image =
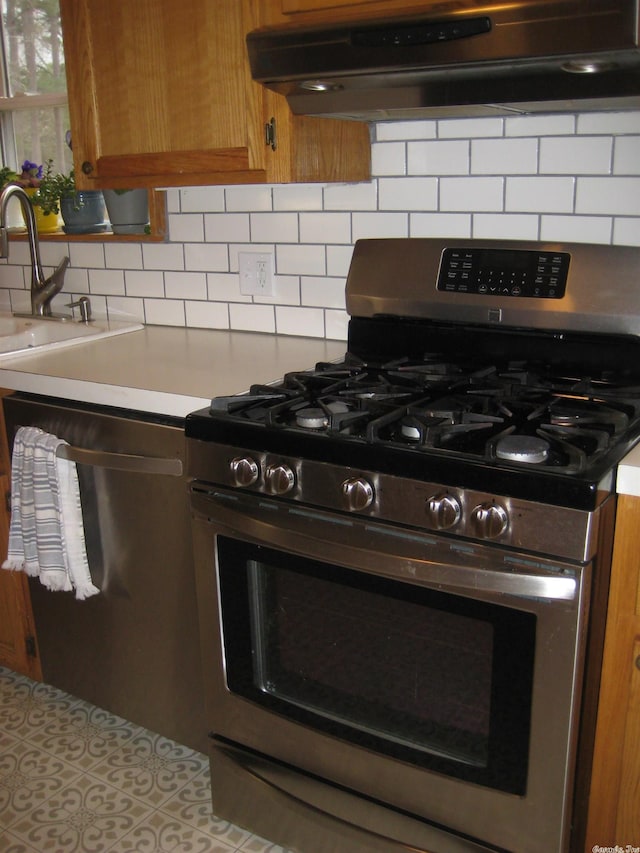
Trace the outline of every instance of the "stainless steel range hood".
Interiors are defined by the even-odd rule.
[[[293,113],[365,120],[507,113],[640,108],[639,0],[520,0],[490,3],[485,0],[446,0],[422,4],[425,11],[417,16],[306,28],[294,25],[256,30],[246,37],[253,78],[287,97]]]

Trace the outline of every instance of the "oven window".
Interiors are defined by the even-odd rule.
[[[228,689],[282,715],[356,744],[427,768],[517,794],[525,794],[536,621],[533,614],[318,562],[218,536],[218,565]]]

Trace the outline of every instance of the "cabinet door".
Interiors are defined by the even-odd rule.
[[[433,13],[439,16],[455,11],[458,3],[439,0],[426,0],[410,2],[406,0],[281,0],[280,5],[265,3],[272,6],[270,23],[276,23],[276,15],[280,15],[291,20],[300,19],[300,23],[329,23],[343,20],[371,18],[386,18],[405,14],[412,15]]]
[[[261,22],[261,7],[255,0],[135,0],[60,0],[75,164],[78,183],[91,187],[177,186],[222,183],[248,183],[308,179],[307,163],[312,162],[317,172],[314,180],[333,179],[322,171],[328,159],[341,163],[339,180],[369,177],[358,160],[367,129],[359,126],[346,132],[360,146],[353,154],[331,138],[330,125],[316,134],[299,134],[305,141],[305,151],[289,135],[299,133],[298,124],[287,116],[284,99],[274,104],[263,88],[251,79],[244,36]],[[286,127],[279,129],[276,150],[265,139],[265,124],[279,112]],[[299,178],[299,163],[303,161],[303,178]],[[307,120],[312,128],[318,120]]]
[[[589,805],[589,818],[585,850],[602,848],[629,850],[639,842],[640,834],[640,701],[640,497],[619,496],[599,705]]]
[[[8,571],[0,568],[0,664],[37,680],[42,678],[39,658],[37,652],[34,625],[29,588],[26,576],[21,572]],[[8,496],[10,491],[9,456],[3,412],[0,404],[0,477],[0,562],[4,561],[7,553],[9,524]],[[0,390],[0,397],[9,392]]]

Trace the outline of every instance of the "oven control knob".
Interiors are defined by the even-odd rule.
[[[353,511],[361,511],[369,507],[373,502],[375,494],[373,487],[366,479],[360,477],[356,477],[345,480],[342,485],[342,492],[345,502],[346,509]]]
[[[443,530],[451,528],[457,524],[460,520],[462,513],[460,502],[455,496],[448,494],[436,494],[427,499],[426,504],[426,512],[431,525],[435,529],[439,529]]]
[[[290,466],[285,463],[276,463],[268,466],[265,472],[265,482],[268,493],[278,495],[283,495],[292,490],[295,484],[295,475]]]
[[[475,534],[481,538],[492,539],[499,537],[507,528],[509,519],[507,513],[503,507],[497,504],[484,503],[475,507],[471,514],[471,521]]]
[[[259,474],[259,468],[257,463],[250,457],[236,457],[230,461],[230,469],[234,486],[247,487],[253,485],[258,480]]]

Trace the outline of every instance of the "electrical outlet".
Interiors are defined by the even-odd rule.
[[[240,292],[245,295],[273,296],[273,255],[269,253],[260,253],[240,252],[238,256],[239,262]]]

